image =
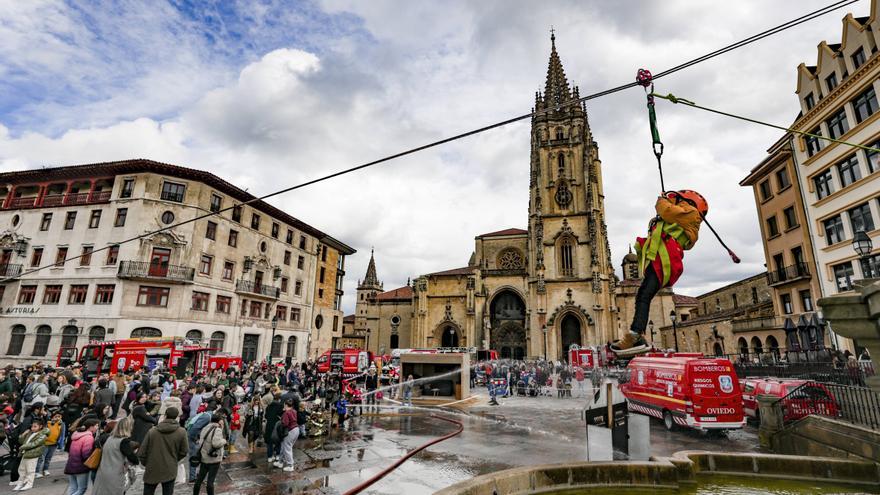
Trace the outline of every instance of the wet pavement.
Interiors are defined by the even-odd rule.
[[[518,466],[586,460],[584,425],[580,416],[584,398],[561,399],[546,397],[501,399],[501,406],[489,406],[483,396],[465,411],[448,408],[398,408],[387,401],[385,407],[351,419],[345,431],[333,430],[328,437],[300,440],[295,451],[296,472],[287,474],[266,464],[264,448],[252,455],[241,453],[228,456],[217,478],[216,494],[341,494],[390,465],[411,449],[456,429],[456,425],[430,418],[431,413],[462,421],[464,429],[460,435],[430,447],[418,454],[362,493],[419,495],[432,493],[442,488],[478,475]],[[666,431],[659,421],[651,421],[652,455],[666,456],[680,450],[708,449],[723,451],[752,452],[759,451],[756,429],[752,426],[724,437],[710,437],[694,431]],[[57,475],[37,482],[35,488],[27,493],[35,495],[62,494],[67,480]],[[62,456],[58,456],[52,467],[53,472],[61,473],[63,469]],[[181,484],[176,487],[175,493],[192,493],[192,485]],[[142,485],[138,482],[127,493],[142,494]]]

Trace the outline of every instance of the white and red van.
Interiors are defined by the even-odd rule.
[[[706,358],[697,353],[650,353],[632,359],[628,365],[629,381],[620,387],[627,399],[630,410],[662,419],[667,429],[671,430],[678,426],[700,430],[722,430],[741,429],[745,423],[741,390],[733,366],[727,358]]]

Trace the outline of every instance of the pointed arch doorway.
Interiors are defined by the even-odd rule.
[[[581,333],[581,324],[579,319],[574,315],[570,313],[564,316],[561,321],[560,326],[561,347],[560,348],[560,360],[567,360],[570,346],[574,344],[581,346],[582,344]]]
[[[459,347],[459,333],[456,327],[452,325],[447,325],[443,330],[441,336],[441,347],[448,348],[455,347]]]

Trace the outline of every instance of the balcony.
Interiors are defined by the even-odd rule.
[[[773,316],[771,317],[762,317],[741,319],[732,321],[732,332],[735,333],[765,330],[773,330],[782,329],[784,324],[785,319],[783,318]]]
[[[105,191],[99,191],[78,193],[58,194],[49,194],[42,196],[19,197],[10,199],[5,209],[9,210],[18,209],[27,209],[45,207],[50,207],[68,205],[84,205],[102,203],[108,202],[112,193],[109,189]]]
[[[767,272],[768,282],[770,286],[780,285],[804,279],[809,279],[811,276],[808,265],[805,263],[797,263],[797,264],[774,270]]]
[[[137,261],[121,261],[116,277],[124,279],[133,279],[151,281],[157,281],[169,283],[192,283],[194,278],[194,268],[183,266]]]
[[[255,295],[274,299],[278,299],[280,296],[280,288],[275,287],[247,280],[243,280],[239,279],[236,283],[236,292],[251,295]]]
[[[22,264],[0,264],[0,277],[10,278],[12,277],[16,277],[21,274]]]

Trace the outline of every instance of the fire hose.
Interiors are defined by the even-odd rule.
[[[408,459],[428,447],[453,437],[459,434],[463,431],[463,424],[456,420],[443,417],[431,414],[429,417],[437,419],[458,425],[457,430],[443,436],[434,439],[410,451],[391,465],[365,481],[344,493],[344,495],[356,495],[384,477],[404,463]]]

